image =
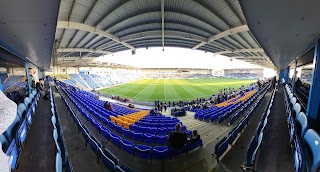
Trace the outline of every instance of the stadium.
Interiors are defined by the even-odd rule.
[[[290,1],[188,0],[33,0],[25,1],[12,0],[1,2],[0,11],[0,172],[54,171],[59,172],[102,172],[106,171],[117,172],[210,172],[271,171],[320,172],[320,69],[318,65],[320,54],[320,26],[317,13],[320,3],[315,0],[304,2],[296,0]]]

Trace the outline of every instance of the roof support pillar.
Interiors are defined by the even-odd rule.
[[[320,76],[320,63],[319,65],[320,59],[320,41],[319,39],[316,43],[315,48],[313,63],[313,67],[311,80],[309,93],[307,109],[307,115],[311,124],[312,127],[315,127],[317,123],[319,126],[320,118],[320,107],[319,109],[320,101]]]
[[[296,72],[297,68],[297,61],[295,58],[294,63],[294,67],[292,81],[292,91],[294,94],[295,90],[295,82],[297,75],[296,77],[297,70]]]
[[[28,62],[26,60],[25,65],[25,67],[27,80],[27,84],[29,95],[31,92],[31,84],[29,72]]]
[[[162,24],[162,42],[163,52],[164,50],[164,33],[165,35],[164,30],[164,0],[161,0],[161,10]]]
[[[2,82],[1,80],[0,83],[0,91],[3,91]]]

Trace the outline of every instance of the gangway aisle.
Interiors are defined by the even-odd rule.
[[[293,162],[292,153],[289,143],[289,131],[287,127],[287,121],[284,102],[284,98],[282,86],[276,93],[266,129],[266,133],[264,136],[261,149],[260,148],[260,153],[258,158],[257,171],[265,172],[276,171],[294,171],[294,166]]]
[[[35,116],[32,121],[32,124],[25,143],[21,153],[19,157],[18,163],[15,172],[54,172],[55,170],[54,166],[55,162],[55,145],[53,137],[53,127],[51,121],[51,115],[52,115],[51,111],[50,100],[45,100],[40,98],[39,104],[35,112]]]
[[[89,145],[86,148],[85,141],[83,137],[79,131],[78,133],[78,129],[71,116],[69,115],[65,105],[60,95],[55,87],[51,87],[54,94],[58,114],[60,119],[62,131],[63,131],[65,142],[68,152],[69,157],[75,172],[83,172],[92,171],[97,172],[110,171],[105,167],[104,167],[103,163],[97,163],[97,157],[95,153],[91,149]]]
[[[265,97],[262,101],[260,105],[250,120],[247,126],[239,138],[236,142],[235,145],[233,145],[231,149],[216,167],[217,172],[218,171],[226,171],[239,172],[243,172],[241,165],[242,165],[244,161],[244,157],[248,146],[251,140],[255,133],[255,131],[261,118],[264,111],[272,93],[270,91],[266,93]]]

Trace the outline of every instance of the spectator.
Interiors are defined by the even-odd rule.
[[[1,103],[0,110],[0,135],[2,135],[12,123],[14,120],[17,114],[17,107],[16,103],[15,103],[6,97],[4,93],[1,90],[0,93],[0,105]],[[7,156],[2,150],[2,145],[0,141],[0,166],[1,172],[10,172],[11,168],[10,169],[10,164],[12,157]]]
[[[167,110],[167,103],[165,102],[163,106],[164,108],[164,112],[168,111]]]
[[[191,137],[189,138],[189,142],[193,143],[194,142],[198,142],[196,141],[200,140],[200,136],[197,132],[197,130],[193,130],[192,133]]]
[[[41,97],[45,100],[49,99],[47,98],[48,94],[48,92],[46,90],[44,86],[44,82],[43,79],[39,79],[39,82],[36,83],[36,88],[38,91],[39,93],[40,91]]]
[[[183,147],[186,143],[187,145],[187,137],[186,133],[182,133],[181,130],[181,124],[179,123],[178,122],[175,126],[175,132],[173,132],[171,131],[168,136],[167,141],[169,147],[172,148],[176,149],[179,148]]]
[[[104,108],[108,110],[113,111],[114,110],[110,102],[106,101],[104,105]]]

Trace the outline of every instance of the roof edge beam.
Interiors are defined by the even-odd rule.
[[[252,49],[236,49],[232,50],[228,51],[230,50],[218,52],[214,53],[217,54],[221,54],[234,53],[249,52],[257,52],[255,53],[259,52],[263,52],[265,51],[261,48],[254,48]]]
[[[202,42],[199,44],[192,48],[194,50],[206,44],[222,38],[231,35],[238,33],[243,32],[249,31],[249,27],[246,25],[242,25],[237,27],[236,27],[226,30],[215,35],[209,38],[208,39],[206,42]]]
[[[57,28],[60,29],[76,29],[89,32],[92,33],[94,33],[112,40],[122,44],[132,50],[136,49],[135,48],[127,43],[123,42],[121,42],[119,38],[114,35],[111,34],[95,27],[91,26],[81,23],[66,21],[58,21],[57,24]]]
[[[93,49],[77,48],[60,48],[55,51],[59,53],[66,52],[85,52],[96,53],[111,54],[114,52],[99,50]]]

